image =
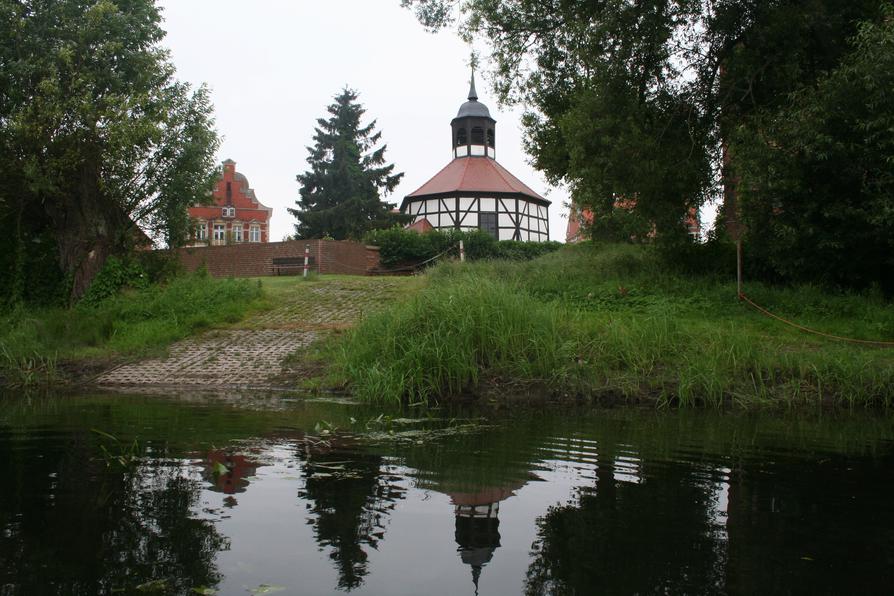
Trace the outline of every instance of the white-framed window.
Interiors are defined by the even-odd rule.
[[[239,243],[243,242],[243,227],[240,221],[233,224],[233,238],[234,242]]]
[[[207,225],[205,221],[200,221],[196,223],[195,233],[195,237],[197,241],[202,241],[207,240]]]
[[[226,238],[225,225],[221,223],[213,225],[213,244],[223,244]]]
[[[259,243],[261,240],[261,233],[260,226],[256,224],[251,224],[249,231],[249,242],[255,243]]]
[[[226,206],[222,208],[222,216],[225,217],[235,217],[235,207],[230,206]]]

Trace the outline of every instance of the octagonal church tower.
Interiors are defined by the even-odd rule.
[[[498,240],[549,241],[548,201],[523,183],[497,162],[495,156],[495,121],[484,104],[478,101],[473,72],[467,101],[461,105],[457,115],[451,122],[451,141],[453,160],[420,188],[405,197],[400,207],[401,212],[412,216],[411,225],[416,228],[453,229],[468,231],[479,229],[488,233]]]

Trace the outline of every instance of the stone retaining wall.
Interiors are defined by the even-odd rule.
[[[221,246],[182,248],[177,250],[180,262],[187,271],[193,271],[204,265],[211,275],[217,277],[252,277],[273,275],[273,258],[303,258],[306,244],[309,248],[312,261],[311,269],[320,273],[366,275],[380,266],[378,248],[358,243],[345,241],[323,240],[293,241],[265,243],[246,243]]]

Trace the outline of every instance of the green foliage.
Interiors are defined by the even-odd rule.
[[[396,268],[416,265],[452,249],[451,256],[458,256],[457,244],[463,240],[467,260],[496,259],[522,260],[535,258],[549,252],[557,250],[563,245],[557,242],[536,242],[498,241],[489,234],[481,231],[466,232],[454,230],[433,230],[422,234],[399,227],[370,231],[364,238],[364,242],[379,247],[382,266],[386,268]]]
[[[360,122],[365,111],[357,101],[358,94],[346,87],[327,108],[329,119],[318,119],[314,137],[314,146],[307,148],[310,154],[307,159],[310,169],[296,177],[300,185],[300,198],[296,203],[296,208],[287,210],[299,220],[295,226],[297,239],[329,237],[338,240],[361,238],[367,230],[390,227],[403,218],[391,212],[395,204],[382,201],[380,197],[391,193],[402,177],[402,173],[393,174],[394,165],[385,163],[386,144],[376,149],[382,134],[375,131],[375,121],[363,127]]]
[[[27,239],[51,237],[56,258],[73,300],[81,296],[110,254],[123,254],[146,241],[142,229],[174,246],[185,239],[187,205],[205,200],[215,172],[213,159],[217,146],[208,92],[203,86],[197,90],[176,81],[168,54],[160,45],[164,33],[160,26],[161,16],[153,0],[129,0],[125,2],[65,0],[54,2],[0,0],[0,100],[0,168],[6,173],[0,185],[0,222],[13,221],[25,215],[28,226],[18,226],[17,243],[28,255],[35,249]],[[20,273],[22,258],[15,267]]]
[[[464,38],[478,37],[491,46],[495,87],[504,101],[522,103],[529,108],[523,122],[533,163],[554,182],[568,183],[575,203],[596,215],[596,238],[617,240],[627,233],[625,218],[611,217],[618,199],[635,200],[640,223],[654,224],[659,238],[678,233],[687,210],[724,193],[726,214],[745,222],[753,273],[771,279],[859,288],[881,283],[894,293],[892,161],[892,72],[894,8],[885,0],[834,0],[755,2],[569,2],[554,0],[402,0],[427,28],[438,29],[456,23]]]
[[[0,317],[0,373],[4,376],[14,373],[21,363],[35,362],[36,357],[48,362],[73,358],[105,358],[154,353],[170,343],[214,324],[237,322],[261,295],[261,289],[249,280],[217,280],[206,276],[193,274],[178,277],[165,284],[155,284],[130,292],[111,294],[95,302],[84,301],[72,308],[27,308],[22,306]],[[123,266],[114,268],[121,278],[128,279],[130,268]],[[119,279],[110,274],[109,279]]]
[[[82,303],[89,305],[95,305],[116,294],[123,288],[141,289],[146,288],[149,282],[147,274],[139,264],[133,260],[126,260],[115,257],[109,257],[98,275],[96,276],[82,299]]]
[[[753,126],[740,129],[735,137],[736,172],[740,177],[741,210],[748,227],[746,242],[750,260],[770,274],[788,280],[805,281],[862,288],[879,282],[889,294],[894,294],[894,99],[890,91],[894,86],[894,7],[887,5],[880,23],[863,22],[847,53],[836,68],[818,79],[815,85],[799,89],[790,95],[788,104],[777,110],[763,109],[753,116]]]
[[[850,405],[894,405],[894,353],[890,350],[854,346],[809,335],[761,315],[737,300],[735,283],[712,275],[679,274],[655,248],[630,245],[586,244],[551,253],[531,262],[487,261],[472,264],[444,263],[430,273],[427,287],[416,296],[368,318],[335,347],[336,368],[359,396],[372,401],[438,399],[489,392],[516,393],[537,390],[557,397],[580,396],[685,405],[835,402]],[[894,306],[877,295],[833,294],[812,286],[774,288],[751,283],[748,295],[775,313],[812,328],[844,336],[880,340],[894,339]],[[710,250],[726,250],[722,244]]]
[[[147,288],[150,284],[164,282],[174,277],[179,268],[179,263],[169,252],[153,251],[141,251],[125,258],[109,257],[100,273],[96,276],[81,301],[82,304],[95,306],[125,289],[137,290]]]

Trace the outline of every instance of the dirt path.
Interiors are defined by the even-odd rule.
[[[297,277],[264,279],[263,283],[273,305],[271,309],[256,313],[233,327],[215,329],[173,344],[167,357],[150,359],[122,365],[104,373],[95,380],[98,385],[114,387],[152,387],[275,388],[282,387],[288,372],[283,365],[286,358],[332,330],[350,327],[366,314],[388,304],[406,292],[413,282],[411,278],[377,277],[340,277],[302,283]]]

